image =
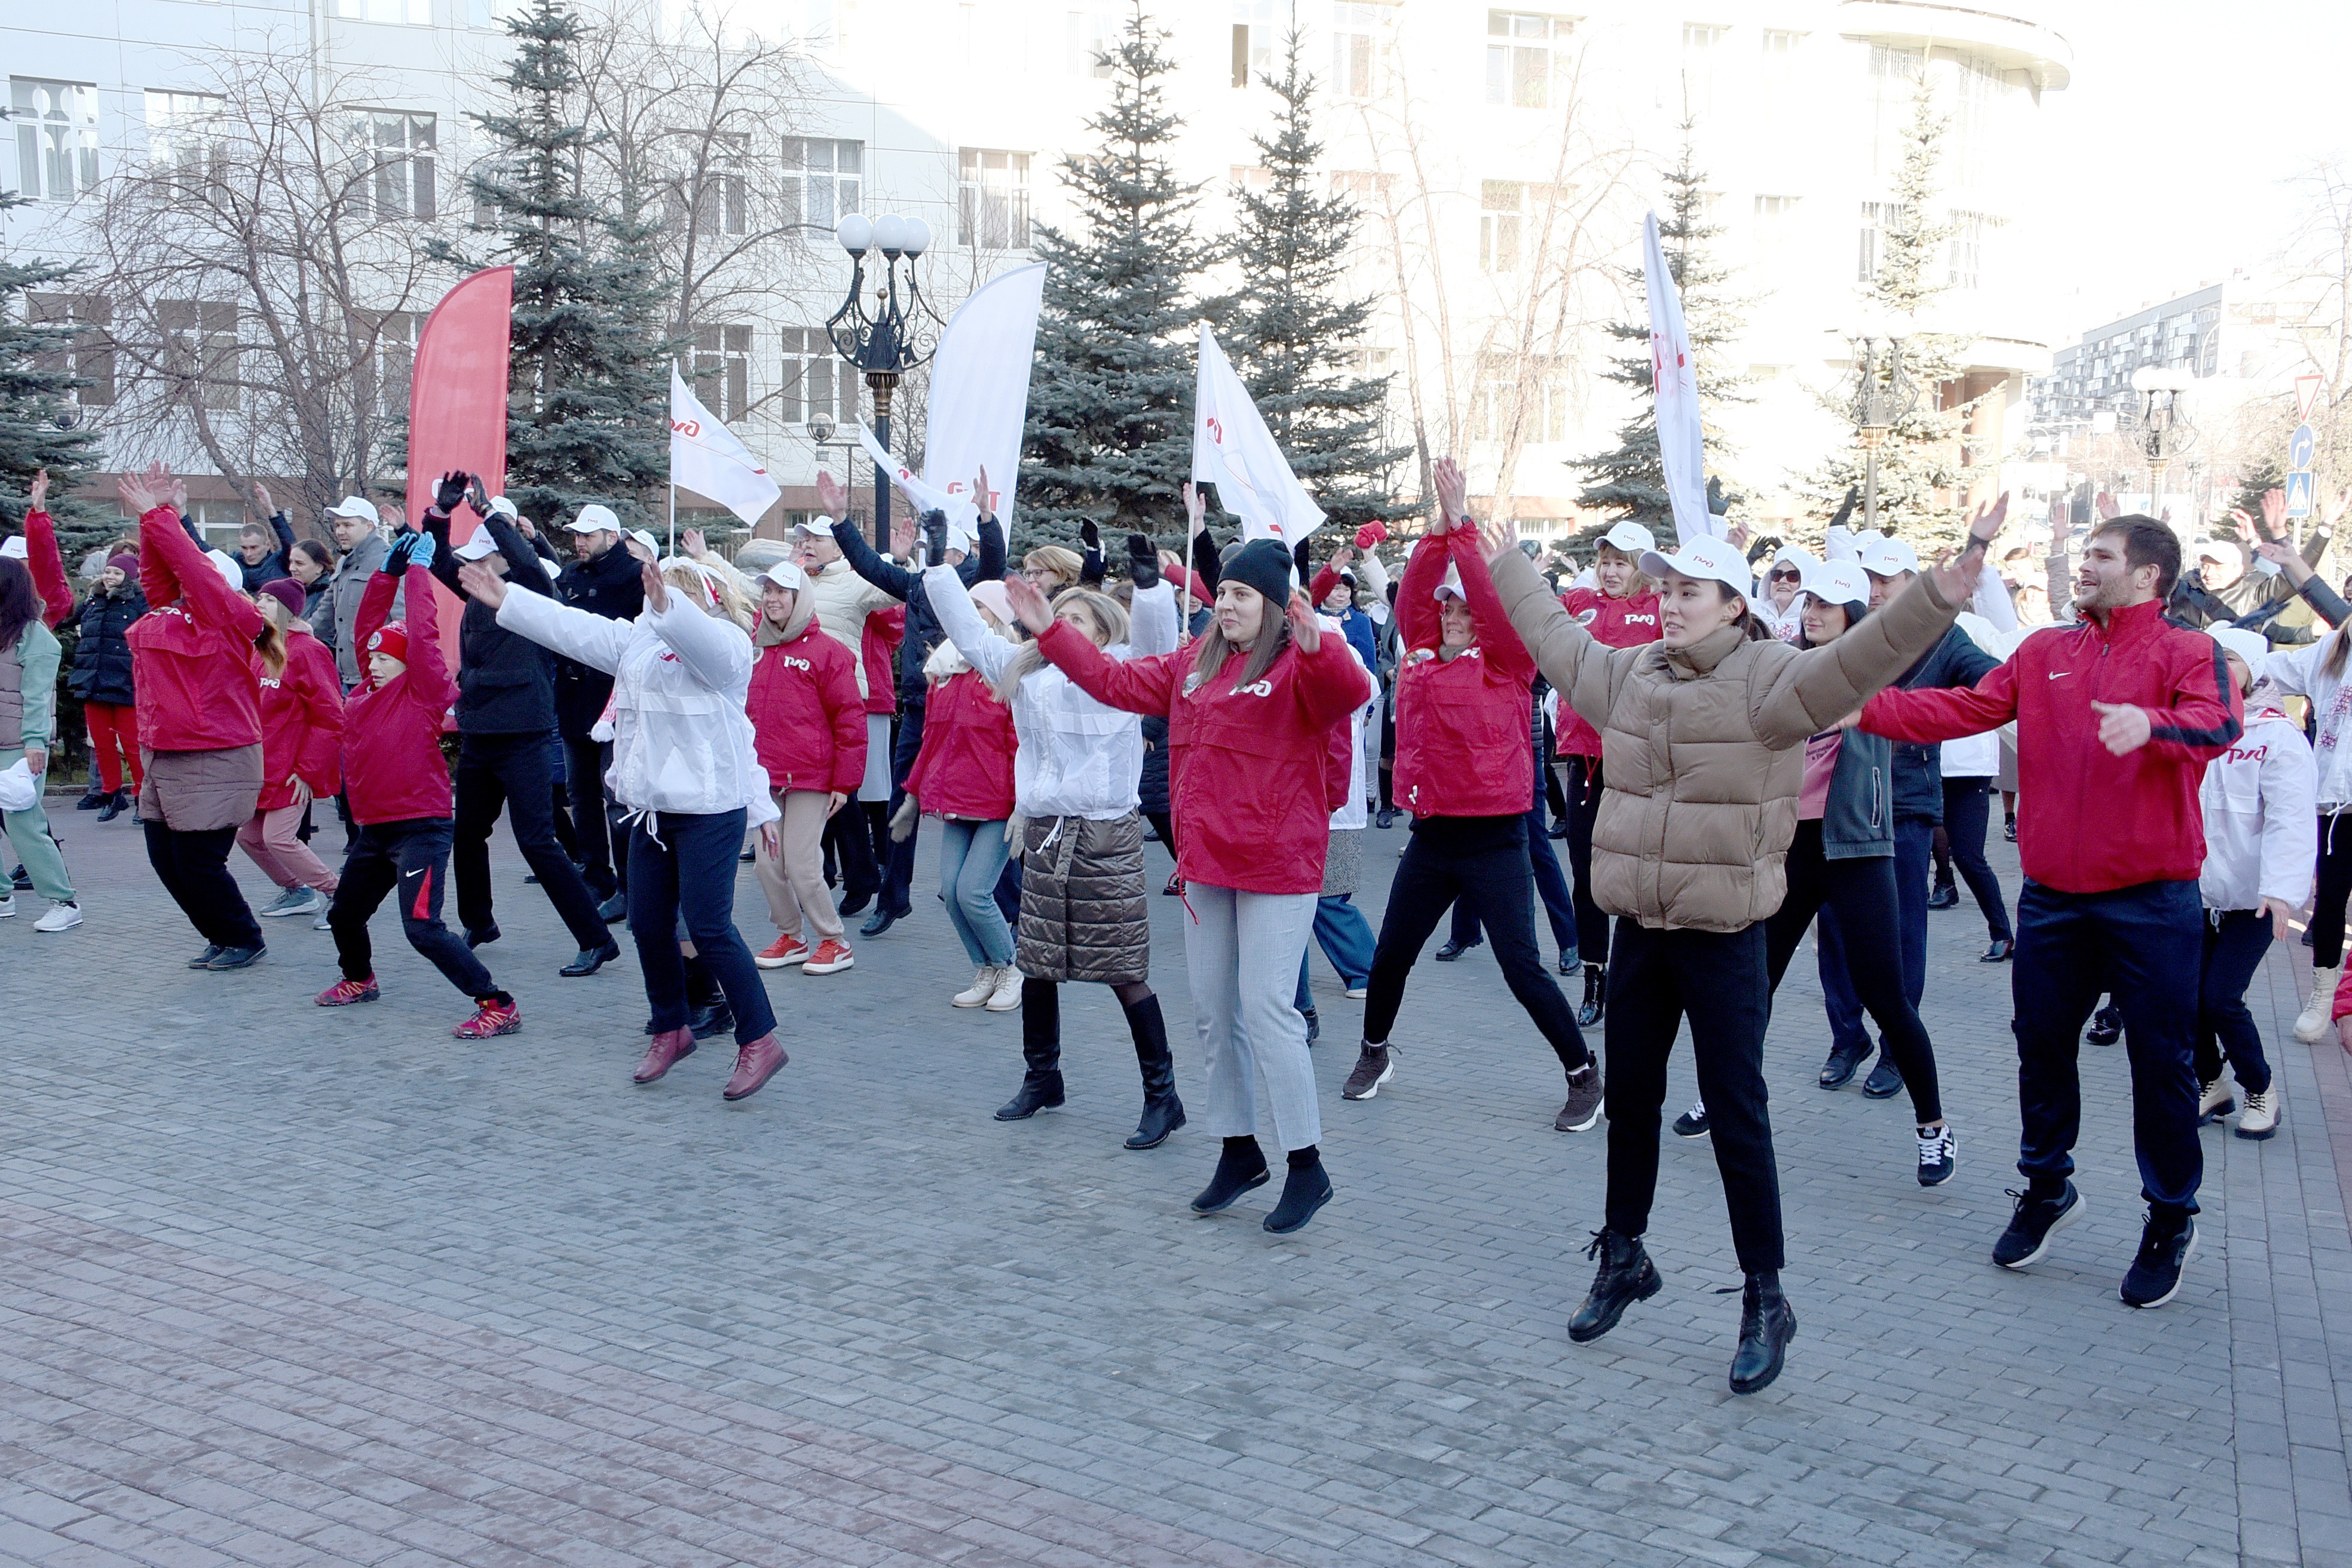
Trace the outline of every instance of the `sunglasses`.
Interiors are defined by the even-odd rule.
[[[1798,569],[1777,568],[1770,571],[1768,575],[1768,580],[1772,581],[1787,580],[1791,581],[1800,580],[1801,574]]]

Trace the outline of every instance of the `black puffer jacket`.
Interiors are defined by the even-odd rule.
[[[609,618],[633,622],[643,610],[645,595],[640,564],[618,541],[595,558],[566,566],[556,584],[556,596],[565,605]],[[556,725],[565,739],[585,739],[610,699],[614,676],[564,658],[555,660],[554,684]]]
[[[130,625],[147,613],[148,605],[134,578],[126,580],[115,592],[93,591],[85,601],[79,618],[79,636],[68,681],[69,690],[82,701],[131,706],[135,701],[131,653],[125,634]]]
[[[461,734],[545,734],[556,727],[554,655],[540,645],[498,626],[496,611],[465,595],[449,542],[450,520],[427,509],[424,525],[436,540],[432,574],[463,602],[457,717]],[[495,512],[484,523],[508,565],[507,578],[511,586],[552,597],[555,588],[537,553],[512,523]]]

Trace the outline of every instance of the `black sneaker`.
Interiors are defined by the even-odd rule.
[[[2089,1044],[2103,1047],[2112,1047],[2121,1038],[2124,1024],[2120,1008],[2111,1004],[2096,1011],[2084,1037]]]
[[[1924,1128],[1916,1130],[1917,1150],[1917,1179],[1920,1185],[1929,1187],[1939,1185],[1950,1180],[1956,1170],[1957,1140],[1948,1123],[1931,1131]]]
[[[1600,1121],[1604,1096],[1603,1081],[1596,1062],[1590,1061],[1581,1068],[1567,1076],[1568,1100],[1555,1120],[1555,1130],[1563,1132],[1579,1132],[1590,1130]]]
[[[2017,842],[2018,835],[2017,818],[2012,815],[2005,816],[2003,833],[2005,840],[2011,843]]]
[[[1387,830],[1392,827],[1396,814],[1392,807],[1383,806],[1376,814],[1376,827],[1381,830]]]
[[[1379,1089],[1393,1076],[1391,1047],[1365,1043],[1360,1046],[1359,1059],[1342,1089],[1343,1099],[1350,1100],[1367,1100],[1375,1097]]]
[[[1311,1047],[1320,1039],[1319,1015],[1317,1009],[1309,1007],[1299,1011],[1307,1029],[1307,1043]]]
[[[1262,1220],[1262,1228],[1272,1234],[1286,1235],[1300,1230],[1332,1196],[1334,1188],[1319,1160],[1312,1165],[1289,1169],[1283,1192],[1275,1208]]]
[[[187,962],[186,967],[192,970],[208,969],[214,960],[226,950],[219,944],[209,944],[201,952]]]
[[[2169,1302],[2179,1289],[2184,1264],[2196,1248],[2197,1230],[2193,1215],[2180,1215],[2162,1216],[2151,1206],[2145,1225],[2140,1247],[2120,1286],[2120,1299],[2130,1307],[2151,1310]]]
[[[2052,1235],[2080,1219],[2087,1205],[2071,1181],[2064,1183],[2061,1194],[2053,1197],[2036,1197],[2029,1191],[2007,1190],[2017,1200],[2012,1218],[1993,1249],[1992,1259],[1998,1266],[2019,1270],[2038,1262],[2046,1254]]]
[[[1689,1110],[1675,1119],[1672,1128],[1677,1136],[1688,1139],[1701,1138],[1709,1135],[1710,1124],[1703,1100],[1695,1101]]]

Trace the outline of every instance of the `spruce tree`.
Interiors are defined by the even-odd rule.
[[[1706,173],[1695,167],[1694,125],[1686,120],[1679,161],[1665,174],[1668,211],[1660,220],[1660,238],[1669,273],[1677,289],[1694,353],[1708,470],[1713,476],[1729,454],[1716,414],[1727,405],[1748,402],[1747,377],[1726,363],[1725,349],[1738,329],[1742,301],[1725,292],[1732,272],[1717,259],[1714,247],[1725,230],[1706,219]],[[1580,504],[1610,512],[1607,521],[1581,531],[1575,542],[1588,543],[1622,518],[1648,526],[1662,543],[1679,542],[1668,500],[1657,432],[1644,267],[1622,268],[1631,300],[1643,302],[1637,316],[1610,322],[1609,334],[1630,349],[1613,358],[1605,378],[1633,390],[1634,412],[1620,428],[1618,447],[1578,464],[1591,478],[1579,498]]]
[[[1976,402],[1942,407],[1942,388],[1965,375],[1967,338],[1916,329],[1950,283],[1946,247],[1953,230],[1933,216],[1943,140],[1948,128],[1923,69],[1916,88],[1912,116],[1902,133],[1906,150],[1893,203],[1881,226],[1877,270],[1864,290],[1866,299],[1904,326],[1896,363],[1916,395],[1908,412],[1889,428],[1877,449],[1876,527],[1913,544],[1924,560],[1956,542],[1966,521],[1957,503],[1978,469],[1962,466],[1961,430]],[[1851,489],[1864,487],[1867,454],[1857,433],[1851,447],[1833,455],[1804,487],[1827,513]],[[1824,405],[1840,419],[1850,418],[1854,387],[1848,376],[1825,395]],[[1864,527],[1864,513],[1857,509],[1851,526]]]
[[[634,524],[656,510],[667,476],[667,365],[674,347],[663,332],[663,306],[641,192],[588,192],[583,165],[589,137],[581,111],[580,43],[588,29],[566,0],[538,0],[506,24],[520,46],[500,79],[509,95],[507,111],[470,116],[499,149],[467,177],[470,195],[493,218],[475,231],[497,235],[488,259],[515,266],[510,353],[507,492],[534,521],[549,524],[590,501],[604,501]]]
[[[1264,192],[1236,189],[1240,224],[1226,251],[1242,278],[1219,336],[1292,468],[1338,528],[1402,515],[1393,499],[1391,471],[1411,448],[1383,442],[1388,375],[1358,376],[1349,363],[1375,304],[1371,297],[1341,298],[1345,265],[1357,245],[1360,214],[1346,195],[1318,195],[1314,185],[1324,147],[1313,135],[1312,102],[1318,83],[1300,68],[1301,35],[1294,29],[1286,39],[1283,77],[1261,79],[1279,100],[1273,136],[1252,136],[1269,182]]]
[[[1060,173],[1079,210],[1069,231],[1040,225],[1034,252],[1048,264],[1024,438],[1020,545],[1071,539],[1081,518],[1098,521],[1107,535],[1131,531],[1181,533],[1181,488],[1189,477],[1195,354],[1188,331],[1199,315],[1191,294],[1209,255],[1192,229],[1200,184],[1179,180],[1169,155],[1181,120],[1168,108],[1162,79],[1177,64],[1161,47],[1167,36],[1136,1],[1118,44],[1107,53],[1114,92],[1107,110],[1085,122],[1101,140],[1096,151],[1065,157]]]
[[[112,508],[102,509],[68,499],[101,458],[98,433],[84,420],[73,393],[87,383],[61,362],[77,336],[73,323],[34,321],[28,295],[69,282],[78,268],[36,258],[20,260],[0,255],[0,518],[13,532],[23,525],[26,490],[36,473],[46,468],[52,482],[47,508],[58,522],[61,549],[70,566],[83,552],[103,543],[120,526]],[[0,214],[26,201],[14,193],[0,193]]]

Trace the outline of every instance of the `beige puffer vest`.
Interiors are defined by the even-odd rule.
[[[1652,928],[1734,932],[1774,913],[1786,893],[1785,856],[1794,835],[1805,738],[1831,728],[1899,676],[1939,638],[1955,616],[1924,574],[1883,609],[1824,648],[1802,651],[1776,640],[1754,641],[1732,626],[1679,651],[1657,642],[1617,650],[1600,644],[1570,616],[1523,554],[1512,549],[1492,570],[1515,628],[1560,696],[1602,734],[1603,792],[1592,844],[1593,896],[1600,908]]]

